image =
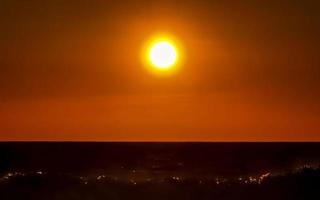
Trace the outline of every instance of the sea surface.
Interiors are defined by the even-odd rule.
[[[226,200],[237,199],[320,199],[320,143],[181,143],[177,142],[163,143],[70,142],[1,142],[0,147],[0,199],[132,199],[222,199]]]

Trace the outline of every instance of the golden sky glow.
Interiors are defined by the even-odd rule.
[[[186,1],[174,0],[142,0],[94,1],[84,0],[74,1],[2,0],[0,4],[0,140],[60,140],[137,141],[141,140],[156,141],[291,141],[320,140],[320,56],[319,35],[320,29],[319,2],[310,0],[300,1],[237,1],[233,2],[213,0]]]

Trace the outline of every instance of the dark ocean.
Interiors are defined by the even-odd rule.
[[[3,142],[0,146],[0,199],[54,199],[58,200],[73,199],[162,199],[219,199],[223,200],[240,199],[282,199],[320,199],[320,143],[174,143],[119,143],[97,142],[21,142],[17,143]]]

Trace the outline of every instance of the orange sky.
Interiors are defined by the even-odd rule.
[[[284,1],[239,1],[231,3],[216,1],[129,1],[55,1],[45,2],[34,0],[26,2],[5,0],[1,2],[0,11],[0,140],[44,140],[151,141],[320,141],[320,70],[319,45],[320,19],[318,13],[319,4],[311,1],[298,2]],[[171,76],[165,77],[156,76],[145,69],[140,57],[145,42],[158,33],[166,33],[176,38],[184,52],[184,59],[178,72]]]

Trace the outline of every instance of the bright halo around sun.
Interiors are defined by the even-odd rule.
[[[156,68],[160,70],[164,70],[168,69],[172,67],[176,64],[177,58],[177,51],[175,47],[171,42],[167,41],[163,40],[165,41],[159,41],[152,45],[152,46],[149,53],[149,59],[152,65]]]

